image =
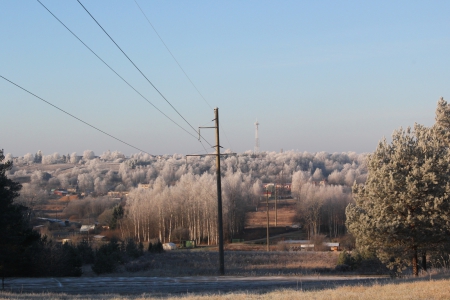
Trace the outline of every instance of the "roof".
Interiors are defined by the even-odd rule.
[[[95,230],[95,225],[82,225],[80,229],[80,232],[86,232],[90,230]]]

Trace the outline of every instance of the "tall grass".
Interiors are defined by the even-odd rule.
[[[337,262],[338,254],[331,252],[293,252],[275,251],[271,252],[259,251],[225,251],[225,263],[226,275],[258,276],[277,275],[298,275],[331,272],[335,267]],[[211,251],[182,251],[173,251],[155,255],[147,254],[137,260],[124,265],[117,273],[109,274],[107,276],[162,276],[166,277],[175,276],[198,276],[217,275],[219,266],[219,256],[217,252]],[[91,272],[86,272],[84,276],[92,276]]]
[[[442,280],[420,281],[409,282],[405,283],[375,284],[371,286],[346,286],[337,288],[318,291],[305,291],[288,289],[275,291],[267,293],[249,292],[230,293],[224,294],[210,294],[204,295],[190,294],[179,296],[169,296],[167,297],[160,295],[153,296],[144,294],[139,296],[122,296],[113,294],[93,295],[83,295],[51,294],[47,293],[39,294],[17,294],[6,292],[0,292],[0,300],[13,299],[35,300],[54,299],[85,299],[87,300],[94,299],[139,300],[155,299],[178,300],[191,300],[198,299],[203,300],[210,299],[223,300],[264,299],[284,300],[297,299],[308,300],[312,299],[317,300],[326,300],[378,299],[382,300],[389,299],[399,300],[420,299],[450,299],[450,280],[444,279]]]

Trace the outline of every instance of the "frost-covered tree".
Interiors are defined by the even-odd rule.
[[[292,195],[297,201],[300,200],[301,190],[302,192],[302,187],[307,183],[310,178],[310,176],[309,172],[305,171],[298,171],[293,174],[292,180],[291,193]]]
[[[87,191],[94,191],[94,181],[93,177],[89,174],[87,173],[82,174],[78,175],[78,185],[80,189],[86,192]]]
[[[91,150],[85,150],[83,153],[83,159],[86,161],[93,159],[95,156],[94,152]]]
[[[356,204],[348,206],[346,210],[348,230],[356,236],[358,245],[370,247],[383,260],[391,267],[396,267],[400,270],[411,262],[414,275],[418,276],[418,253],[431,250],[436,246],[449,242],[450,236],[450,155],[448,144],[439,136],[443,129],[438,120],[435,126],[429,128],[416,124],[413,129],[399,130],[395,131],[390,144],[385,140],[380,142],[375,152],[368,157],[368,177],[365,185],[353,185],[353,194]]]
[[[70,163],[74,164],[78,163],[79,160],[76,152],[73,152],[70,156]]]
[[[26,163],[30,164],[34,162],[34,158],[35,158],[33,154],[32,153],[28,153],[26,154],[25,154],[23,158],[23,162]]]
[[[20,192],[20,194],[15,200],[16,203],[23,205],[31,209],[35,209],[35,206],[40,204],[45,200],[48,195],[45,191],[38,186],[35,186],[31,184],[27,183],[25,183],[22,188]]]

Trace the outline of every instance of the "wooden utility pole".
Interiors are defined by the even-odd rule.
[[[221,183],[220,158],[220,151],[219,128],[219,117],[218,108],[214,109],[215,114],[215,118],[216,140],[216,162],[217,188],[218,210],[218,224],[219,246],[219,257],[220,271],[220,275],[224,275],[225,272],[224,267],[224,252],[223,229],[222,206]]]
[[[224,249],[223,226],[222,203],[221,181],[221,177],[220,160],[221,155],[236,155],[236,153],[229,153],[221,154],[220,151],[219,126],[219,117],[218,108],[214,108],[215,118],[215,127],[199,127],[199,141],[201,137],[200,133],[200,129],[210,128],[216,130],[216,154],[192,155],[186,155],[186,164],[187,162],[187,157],[192,156],[202,157],[203,156],[216,156],[216,164],[217,188],[218,210],[218,226],[219,248],[219,267],[220,275],[225,275],[224,262]]]
[[[277,227],[277,185],[275,182],[275,227]]]
[[[267,247],[267,251],[271,251],[269,249],[270,242],[269,241],[269,193],[267,189],[266,193],[267,197],[266,196],[267,212],[267,236],[266,241]]]

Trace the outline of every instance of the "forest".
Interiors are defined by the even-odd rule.
[[[217,203],[215,169],[215,160],[212,156],[198,157],[186,157],[178,154],[168,155],[153,155],[138,153],[128,157],[117,151],[107,151],[98,156],[92,150],[86,150],[80,156],[76,153],[62,155],[58,153],[45,154],[40,151],[19,157],[7,152],[4,161],[13,161],[13,166],[7,173],[7,177],[22,184],[20,195],[15,201],[33,209],[37,215],[42,214],[38,208],[43,206],[55,190],[63,190],[79,196],[67,202],[62,213],[70,220],[86,224],[97,221],[114,229],[120,239],[133,238],[137,242],[146,242],[156,238],[163,242],[185,239],[195,240],[199,244],[213,245],[217,243]],[[295,221],[308,229],[308,236],[325,235],[331,239],[345,234],[345,208],[351,201],[351,186],[355,183],[360,184],[365,182],[367,177],[366,154],[318,152],[314,153],[291,151],[254,153],[250,151],[233,155],[228,149],[229,155],[223,157],[221,162],[224,229],[225,238],[230,240],[244,231],[247,212],[256,210],[259,201],[264,201],[265,185],[271,183],[281,187],[279,193],[294,199],[296,212]],[[119,206],[122,213],[117,215]]]

